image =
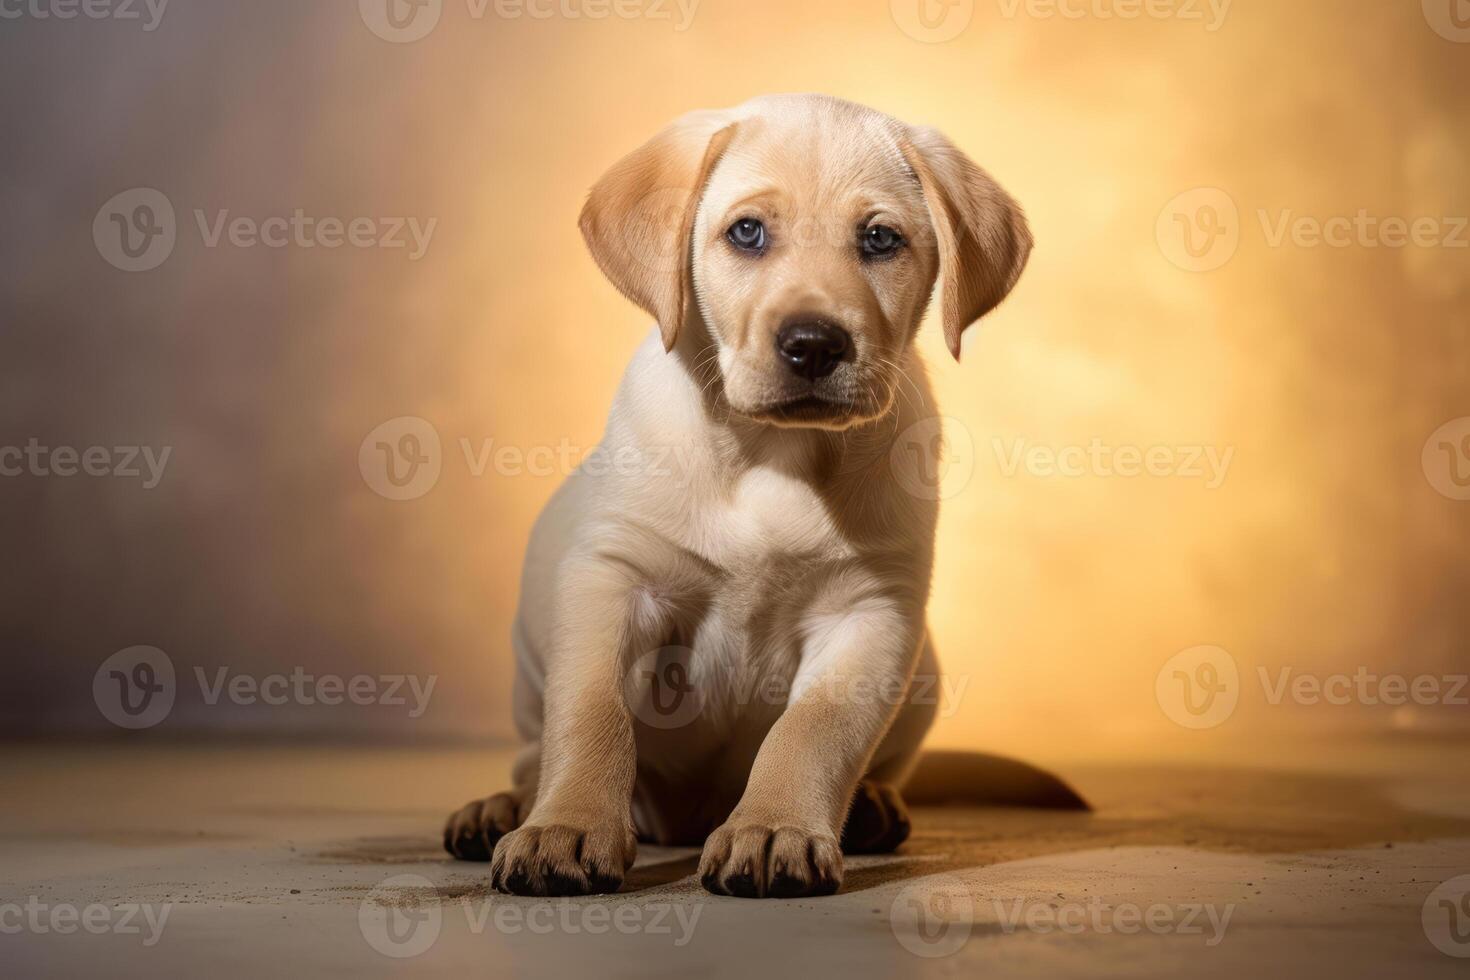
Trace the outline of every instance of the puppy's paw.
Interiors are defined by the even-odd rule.
[[[489,862],[498,841],[505,835],[519,826],[527,809],[519,795],[505,791],[483,800],[471,802],[449,817],[445,826],[443,840],[445,849],[458,860]]]
[[[794,827],[738,822],[732,820],[716,830],[706,841],[699,870],[703,886],[712,893],[750,898],[791,898],[834,894],[842,883],[843,863],[838,842],[829,834],[808,832]]]
[[[891,784],[864,780],[858,786],[843,831],[841,844],[844,854],[868,854],[892,852],[908,838],[911,830],[911,820],[906,806],[900,794]]]
[[[622,883],[626,869],[632,862],[636,853],[636,843],[632,828],[615,824],[583,827],[567,823],[551,823],[524,826],[502,837],[494,850],[491,872],[491,887],[510,894],[538,896],[573,896],[616,892]]]

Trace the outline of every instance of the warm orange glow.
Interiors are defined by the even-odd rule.
[[[946,131],[1027,206],[1039,246],[1015,296],[967,340],[963,364],[952,363],[932,322],[921,341],[974,476],[944,507],[932,621],[942,659],[963,694],[934,740],[1025,755],[1205,750],[1237,737],[1296,727],[1410,729],[1464,720],[1465,707],[1271,704],[1257,672],[1446,674],[1466,670],[1467,507],[1431,486],[1420,453],[1437,426],[1470,413],[1466,230],[1447,219],[1470,212],[1470,49],[1432,31],[1417,2],[1345,5],[1327,0],[1232,5],[1217,31],[1206,20],[1037,17],[999,0],[977,1],[970,26],[947,43],[920,43],[898,28],[887,0],[702,0],[686,31],[667,20],[473,17],[451,0],[436,31],[416,44],[387,44],[362,27],[351,4],[300,4],[296,28],[247,24],[265,42],[226,65],[241,81],[219,95],[217,129],[150,121],[173,136],[116,181],[160,186],[181,212],[180,251],[147,285],[109,280],[120,314],[158,353],[137,389],[157,407],[116,409],[158,419],[179,450],[168,508],[197,531],[152,542],[190,618],[153,640],[122,614],[85,645],[89,665],[129,642],[156,642],[189,664],[213,659],[441,674],[429,725],[442,732],[509,735],[510,624],[529,524],[560,478],[493,452],[549,447],[573,460],[596,442],[619,374],[649,322],[603,280],[582,247],[575,220],[584,192],[606,166],[678,113],[771,91],[828,91]],[[206,250],[193,229],[193,208],[261,216],[302,207],[316,214],[438,217],[431,248],[419,262],[391,250]],[[407,414],[430,420],[443,440],[443,476],[430,495],[392,504],[368,491],[354,466],[359,443],[380,422]],[[1242,672],[1241,705],[1226,726],[1192,733],[1170,722],[1155,699],[1155,676],[1175,653],[1205,643],[1228,649]],[[1197,188],[1221,188],[1238,211],[1238,250],[1220,268],[1192,272],[1166,205]],[[1435,245],[1375,246],[1355,227],[1349,248],[1293,242],[1295,220],[1360,214],[1441,221]],[[1109,476],[1095,458],[1159,448],[1162,468],[1203,467],[1202,475]],[[183,50],[198,29],[181,11],[148,52]],[[1085,475],[1047,475],[1033,448],[1069,451]],[[1203,242],[1205,232],[1196,194],[1178,212]],[[231,448],[237,418],[253,419],[251,449]],[[170,66],[170,85],[188,87],[189,69]]]

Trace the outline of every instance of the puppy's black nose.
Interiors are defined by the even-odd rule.
[[[841,361],[851,346],[851,336],[841,328],[821,320],[801,320],[788,323],[781,328],[776,337],[778,356],[793,373],[814,381],[830,375]]]

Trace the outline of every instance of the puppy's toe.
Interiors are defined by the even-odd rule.
[[[782,828],[777,831],[771,843],[768,894],[775,899],[834,894],[840,884],[843,871],[841,854],[837,843],[829,837],[811,836],[790,828]]]
[[[631,833],[621,828],[584,828],[563,824],[551,824],[539,826],[525,826],[504,836],[495,848],[491,871],[491,887],[511,894],[541,896],[572,896],[613,893],[621,886],[626,866],[632,862],[634,845]]]
[[[749,898],[790,898],[833,894],[840,885],[843,871],[841,853],[836,841],[828,835],[811,833],[791,826],[774,827],[766,824],[726,825],[715,831],[707,841],[700,865],[700,879],[705,888],[715,894]]]
[[[722,874],[729,857],[730,849],[734,834],[733,829],[727,824],[716,829],[707,839],[702,852],[699,868],[699,875],[703,886],[713,894],[728,895],[722,883]]]
[[[762,826],[748,826],[736,830],[731,843],[731,854],[721,874],[721,883],[728,894],[738,897],[749,898],[762,897],[765,893],[768,876],[767,852],[772,830]]]
[[[458,860],[489,862],[498,841],[506,834],[515,829],[519,822],[519,801],[512,793],[500,793],[486,799],[472,802],[450,816],[444,830],[443,841],[445,849]]]

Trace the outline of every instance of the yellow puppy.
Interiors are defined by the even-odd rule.
[[[658,321],[631,363],[611,411],[598,466],[583,467],[558,491],[537,523],[528,552],[514,643],[518,663],[514,716],[526,743],[509,791],[471,804],[449,818],[444,842],[459,858],[491,860],[494,885],[517,894],[560,895],[616,890],[635,855],[636,840],[704,843],[700,876],[712,892],[755,897],[829,894],[841,884],[842,852],[892,850],[908,835],[901,790],[936,707],[914,691],[933,689],[938,669],[925,624],[938,504],[893,476],[895,438],[938,414],[912,342],[939,277],[944,338],[958,357],[962,331],[1006,298],[1026,264],[1032,241],[1020,208],[993,180],[942,136],[833,97],[789,94],[687,115],[613,167],[592,191],[581,221],[590,251],[610,281]]]

